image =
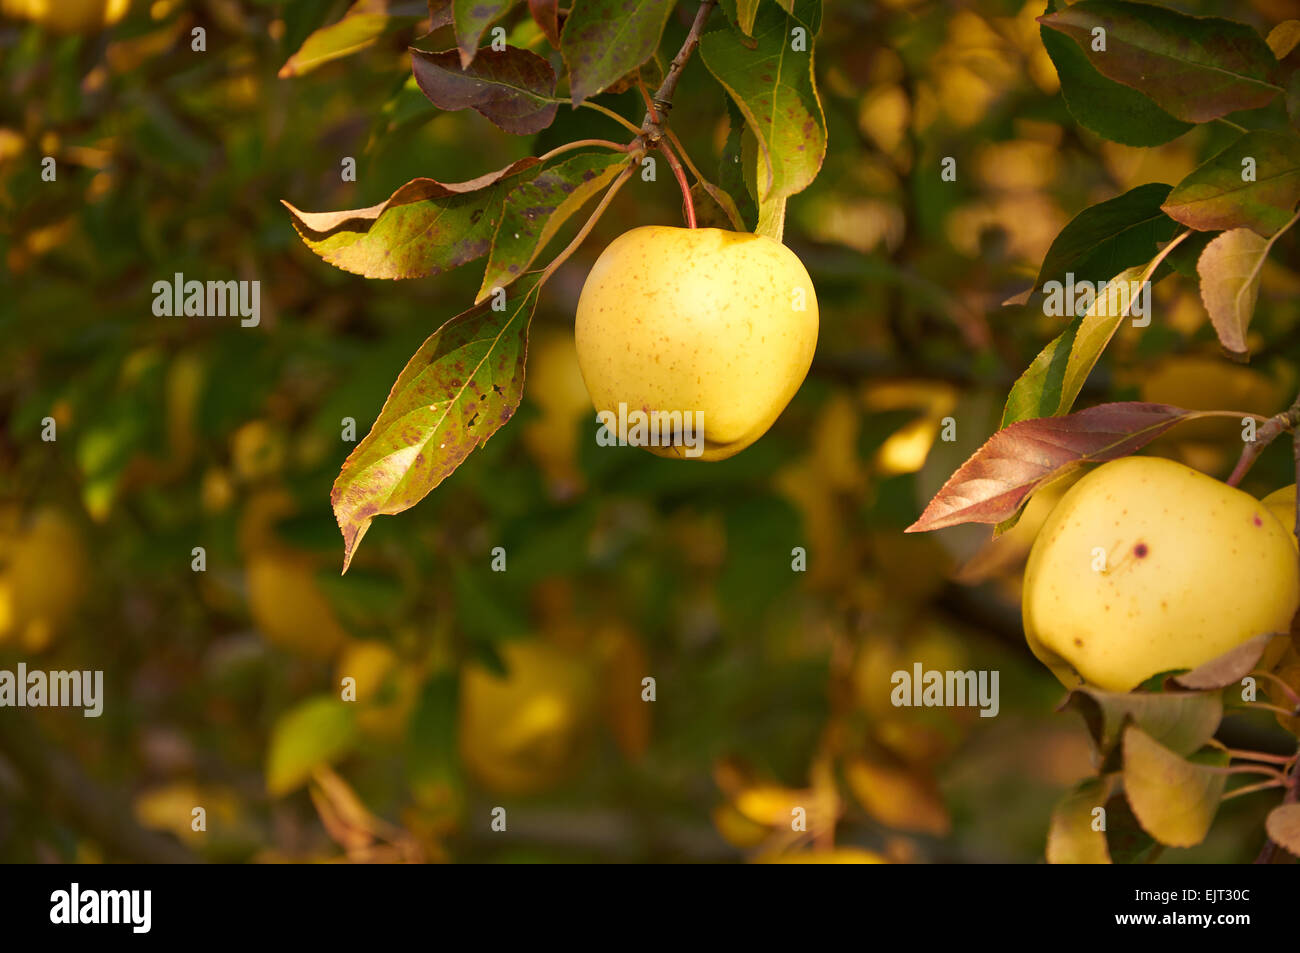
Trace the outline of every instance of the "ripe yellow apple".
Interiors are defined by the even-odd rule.
[[[1284,527],[1288,529],[1290,538],[1293,544],[1300,544],[1293,532],[1296,520],[1296,484],[1291,484],[1265,496],[1261,501]]]
[[[564,779],[579,765],[595,722],[599,696],[594,669],[582,655],[541,641],[510,641],[500,648],[508,673],[502,677],[478,664],[467,664],[462,672],[457,746],[466,769],[482,786],[503,794],[529,794],[545,789]]]
[[[1047,517],[1031,551],[1025,575],[1022,610],[1025,633],[1032,651],[1068,686],[1083,681],[1107,690],[1128,691],[1159,672],[1197,667],[1256,635],[1287,630],[1300,598],[1300,565],[1286,531],[1260,500],[1181,464],[1160,458],[1131,457],[1103,464],[1072,487]]]
[[[30,652],[44,651],[68,623],[84,595],[87,570],[87,555],[81,534],[73,522],[54,508],[44,508],[37,511],[27,525],[23,525],[16,511],[8,511],[0,516],[0,644],[16,637],[20,649]]]
[[[818,307],[811,280],[798,258],[781,243],[765,236],[708,228],[691,229],[647,225],[625,233],[608,246],[595,263],[582,289],[576,315],[576,345],[583,378],[596,409],[619,417],[621,404],[631,414],[699,414],[703,443],[645,447],[659,456],[719,460],[737,454],[767,431],[797,391],[811,364],[818,332]]]

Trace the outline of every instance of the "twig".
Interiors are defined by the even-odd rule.
[[[0,751],[17,769],[30,796],[102,845],[111,857],[135,862],[152,863],[192,863],[200,859],[170,836],[141,827],[135,820],[129,806],[93,781],[73,758],[48,741],[34,719],[19,711],[6,711],[0,721]]]
[[[1243,786],[1233,790],[1223,795],[1222,800],[1227,800],[1237,796],[1253,793],[1282,786],[1284,782],[1276,779]]]
[[[601,139],[582,139],[561,145],[538,157],[538,161],[543,163],[556,156],[579,148],[594,147],[603,148],[615,151],[628,152],[628,145]]]
[[[673,98],[682,70],[698,44],[704,25],[716,4],[716,0],[703,0],[683,44],[669,66],[664,79],[652,99],[652,111],[657,109],[658,116],[648,112],[641,131],[649,144],[656,145],[664,133],[662,123],[666,122],[673,103]]]
[[[1252,676],[1265,678],[1275,683],[1282,692],[1300,709],[1300,696],[1283,680],[1273,673],[1256,670],[1251,673]]]
[[[1236,487],[1265,448],[1284,431],[1293,430],[1300,420],[1300,395],[1286,411],[1269,418],[1257,431],[1254,440],[1245,443],[1238,461],[1227,481],[1228,485]],[[1296,530],[1300,534],[1300,525]]]
[[[600,104],[593,102],[589,100],[585,100],[580,106],[597,111],[618,123],[633,133],[639,136],[642,130],[633,123],[613,110]]]
[[[1291,773],[1286,793],[1283,798],[1282,804],[1292,804],[1300,800],[1300,766],[1294,766]],[[1254,862],[1256,864],[1271,864],[1279,846],[1269,836]],[[1300,757],[1300,748],[1297,748],[1297,756]],[[1299,458],[1300,451],[1296,451]]]

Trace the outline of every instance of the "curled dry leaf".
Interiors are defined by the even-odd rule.
[[[1033,491],[1046,482],[1082,464],[1102,462],[1130,455],[1180,422],[1207,416],[1248,416],[1229,411],[1193,411],[1162,404],[1138,402],[1107,403],[1064,416],[1021,420],[998,431],[952,475],[906,532],[925,532],[969,522],[996,523],[1013,516]]]
[[[1212,738],[1222,719],[1223,707],[1221,696],[1212,692],[1120,693],[1088,687],[1072,690],[1058,710],[1072,708],[1080,712],[1092,738],[1098,758],[1104,769],[1118,767],[1114,758],[1124,730],[1130,724],[1139,727],[1151,738],[1179,755],[1188,755],[1198,750]]]
[[[417,178],[398,188],[385,202],[364,209],[307,213],[282,200],[294,219],[294,226],[306,245],[322,259],[340,269],[368,277],[397,279],[436,275],[486,254],[501,216],[505,193],[514,183],[513,176],[535,176],[540,160],[529,156],[499,170],[466,182],[445,184],[429,178]]]
[[[1238,682],[1254,669],[1270,642],[1277,636],[1286,637],[1285,633],[1264,633],[1244,642],[1218,657],[1184,674],[1167,679],[1166,686],[1200,691],[1220,689]]]
[[[1300,804],[1291,803],[1278,806],[1266,818],[1266,829],[1270,839],[1284,848],[1293,855],[1300,857]]]

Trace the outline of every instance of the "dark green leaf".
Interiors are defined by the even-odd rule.
[[[639,67],[654,55],[674,0],[575,0],[572,10],[564,25],[561,37],[561,51],[570,71],[570,93],[575,105],[599,93]]]
[[[1099,73],[1140,92],[1178,120],[1193,123],[1205,122],[1236,111],[1264,107],[1282,90],[1270,81],[1277,62],[1264,39],[1247,25],[1224,19],[1191,17],[1162,7],[1119,0],[1082,0],[1062,10],[1039,18],[1040,23],[1073,39]],[[1100,43],[1093,36],[1096,29],[1104,30],[1104,49],[1093,49]]]

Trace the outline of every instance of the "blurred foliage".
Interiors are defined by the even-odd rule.
[[[818,286],[822,335],[810,380],[768,435],[731,461],[691,466],[627,448],[597,448],[572,345],[572,315],[582,280],[599,250],[626,227],[679,221],[676,183],[635,179],[541,298],[520,414],[427,499],[402,517],[377,520],[349,575],[341,578],[328,488],[352,444],[340,439],[349,418],[363,435],[408,355],[478,290],[473,268],[417,282],[368,281],[322,264],[297,240],[279,199],[312,208],[363,208],[417,175],[458,182],[573,138],[621,134],[605,116],[566,108],[533,140],[503,135],[475,112],[438,113],[410,82],[409,27],[299,78],[276,74],[312,31],[342,16],[346,3],[311,0],[140,1],[109,32],[58,32],[16,19],[0,19],[0,260],[0,489],[4,502],[0,667],[104,670],[105,712],[0,710],[0,859],[149,859],[147,830],[167,832],[201,858],[230,861],[403,859],[488,861],[776,859],[807,845],[835,860],[1040,861],[1053,802],[1091,770],[1084,726],[1052,710],[1062,691],[1022,643],[1017,596],[1028,530],[989,551],[987,527],[902,536],[940,482],[995,429],[1008,386],[1059,328],[1059,320],[1001,302],[1028,287],[1054,234],[1080,209],[1148,181],[1175,182],[1232,137],[1212,122],[1152,150],[1116,145],[1080,129],[1067,112],[1035,21],[1043,0],[828,2],[816,58],[831,147],[817,182],[790,203],[786,235]],[[1121,331],[1084,397],[1136,398],[1273,413],[1295,389],[1300,345],[1300,274],[1273,262],[1264,274],[1249,370],[1225,364],[1192,282],[1160,284],[1151,328]],[[924,666],[1001,671],[1001,713],[890,706],[890,672]],[[152,284],[185,278],[262,281],[261,321],[154,316]],[[714,168],[728,133],[723,94],[696,60],[682,78],[672,125],[699,166]],[[46,738],[120,813],[98,820],[64,810],[20,736]],[[1204,845],[1162,859],[1235,861],[1255,855],[1263,807],[1234,799]],[[1239,439],[1208,424],[1166,437],[1158,451],[1223,477]],[[1263,32],[1289,12],[1285,0],[1186,0],[1183,10],[1246,19]],[[1261,494],[1291,481],[1286,451],[1268,451],[1246,485]],[[599,100],[637,123],[643,108],[635,88]],[[1269,720],[1236,716],[1240,734],[1267,738]],[[676,11],[663,44],[675,50],[689,23]],[[958,180],[941,184],[936,170],[945,156],[957,159]],[[945,416],[959,420],[955,443],[934,442]],[[807,810],[807,834],[788,832],[792,806]],[[509,835],[490,831],[493,807],[507,807]],[[192,807],[206,808],[207,832],[190,829]],[[793,548],[807,549],[807,572],[791,572]],[[357,182],[339,180],[346,156],[357,159]],[[57,180],[41,180],[43,156],[57,160]],[[189,48],[196,26],[206,29],[206,53]],[[1275,258],[1296,261],[1294,231]],[[655,701],[641,701],[644,676],[655,678]]]

